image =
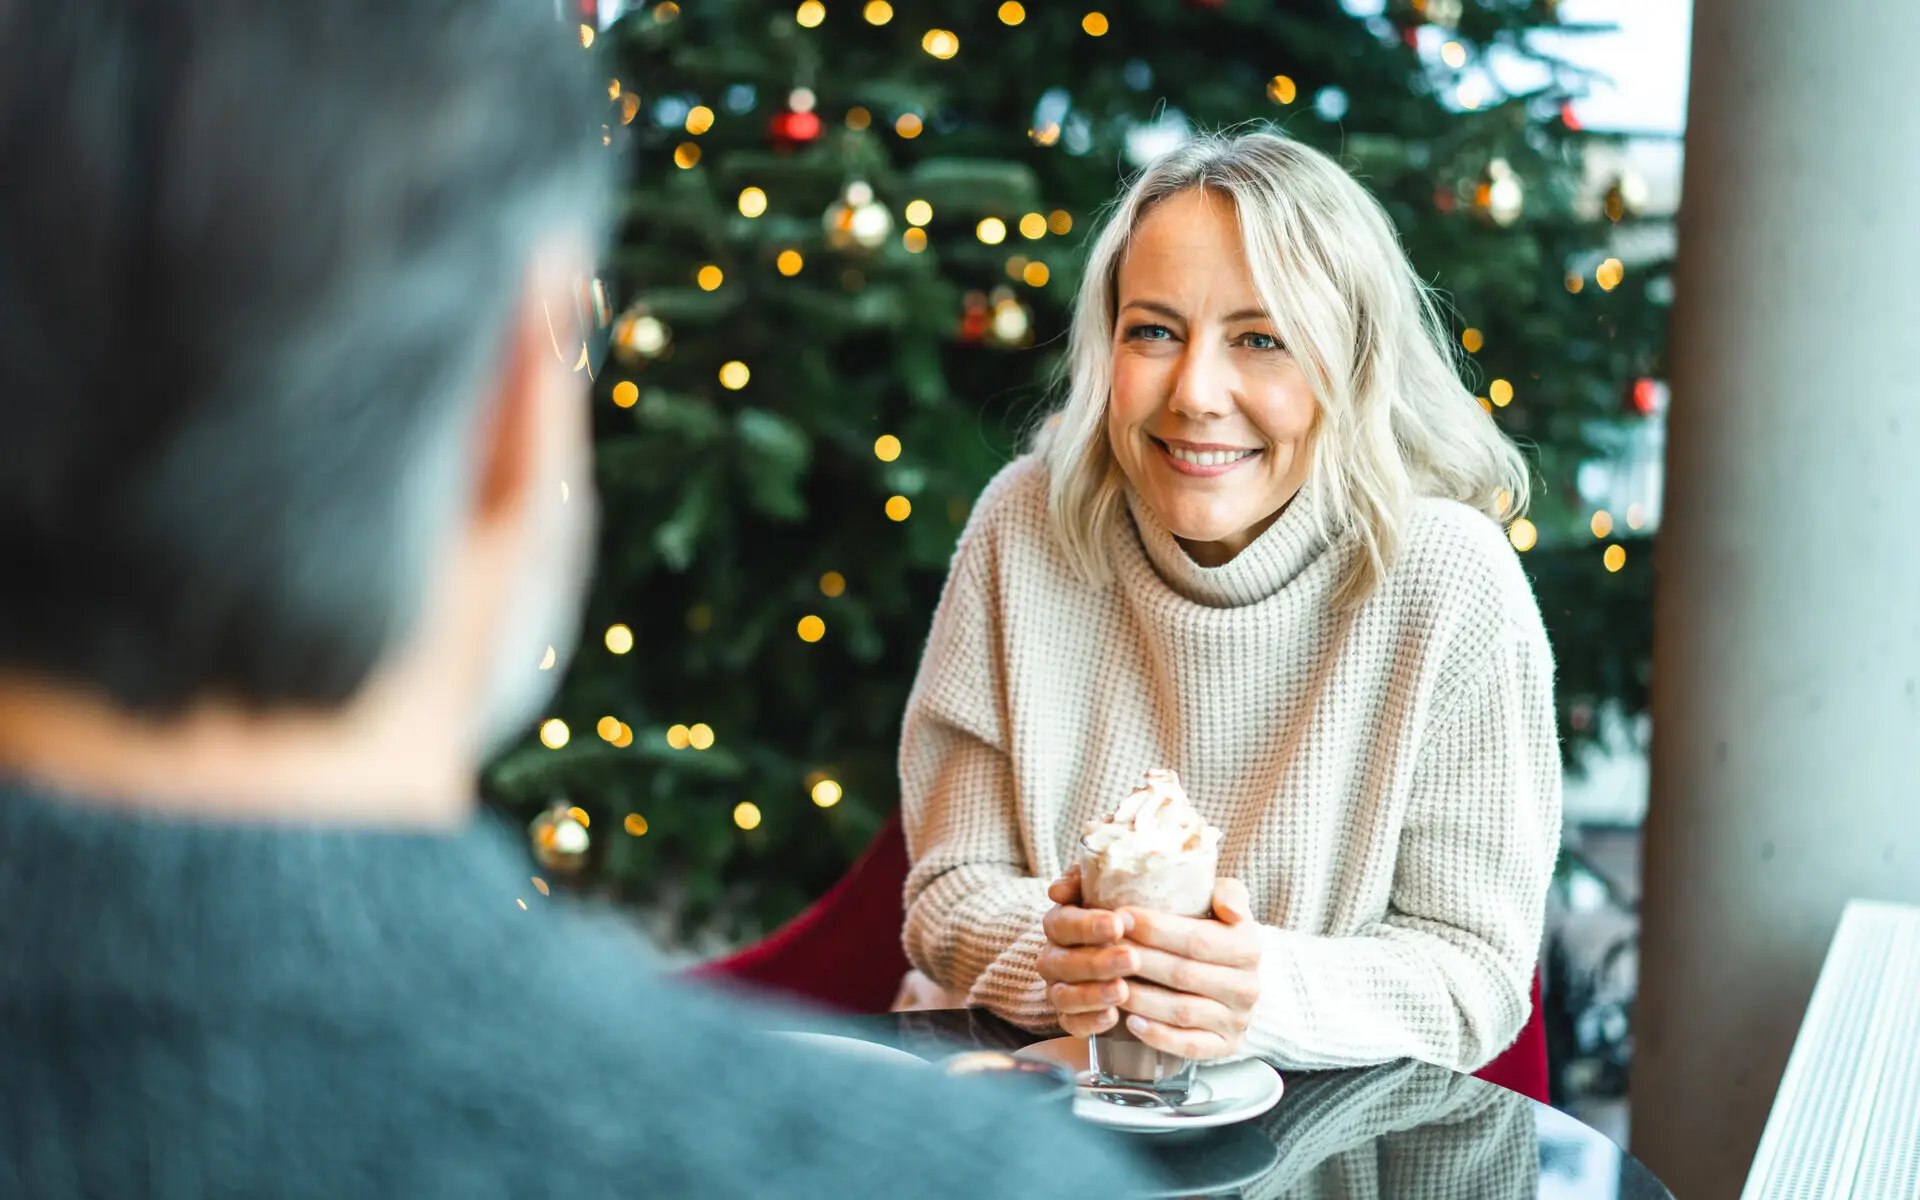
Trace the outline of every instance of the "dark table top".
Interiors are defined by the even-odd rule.
[[[1562,1112],[1494,1085],[1427,1064],[1405,1061],[1365,1069],[1283,1073],[1287,1090],[1276,1108],[1261,1118],[1231,1126],[1185,1133],[1126,1137],[1129,1144],[1163,1170],[1171,1186],[1144,1194],[1187,1197],[1304,1198],[1326,1200],[1671,1200],[1670,1194],[1648,1170],[1610,1140]],[[860,1018],[838,1024],[836,1031],[891,1045],[932,1060],[965,1048],[1016,1049],[1037,1039],[980,1009],[915,1012]]]

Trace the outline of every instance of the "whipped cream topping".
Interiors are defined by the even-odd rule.
[[[1215,848],[1223,836],[1220,830],[1208,825],[1191,803],[1175,772],[1167,767],[1147,770],[1144,783],[1127,796],[1108,817],[1088,824],[1083,840],[1088,850],[1105,856],[1109,865],[1138,871],[1156,859]]]

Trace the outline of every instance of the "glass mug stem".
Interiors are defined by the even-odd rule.
[[[1146,1088],[1162,1094],[1170,1101],[1178,1103],[1192,1090],[1198,1066],[1193,1060],[1160,1051],[1144,1043],[1125,1026],[1124,1021],[1107,1032],[1089,1038],[1089,1063],[1096,1083]],[[1136,1100],[1131,1103],[1149,1105],[1150,1101]],[[1124,1099],[1108,1097],[1118,1103],[1129,1103]]]

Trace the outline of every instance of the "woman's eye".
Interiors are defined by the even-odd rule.
[[[1163,325],[1132,325],[1127,331],[1127,340],[1140,340],[1147,341],[1166,340],[1172,337],[1171,332]]]
[[[1257,350],[1278,350],[1282,348],[1280,342],[1274,335],[1265,333],[1249,333],[1243,337],[1242,342],[1249,348]]]

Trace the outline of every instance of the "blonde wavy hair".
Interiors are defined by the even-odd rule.
[[[1521,454],[1460,380],[1450,336],[1432,290],[1415,274],[1380,203],[1330,157],[1274,131],[1198,135],[1140,171],[1116,202],[1093,245],[1071,319],[1062,404],[1040,425],[1032,448],[1050,467],[1050,517],[1070,564],[1096,586],[1111,577],[1106,553],[1113,526],[1124,517],[1124,478],[1107,439],[1118,273],[1134,231],[1156,204],[1191,189],[1205,189],[1233,203],[1256,289],[1276,333],[1309,379],[1317,405],[1305,485],[1328,532],[1348,531],[1361,548],[1338,589],[1335,603],[1348,608],[1372,594],[1397,556],[1412,503],[1417,497],[1453,497],[1504,523],[1526,510],[1529,471]]]

